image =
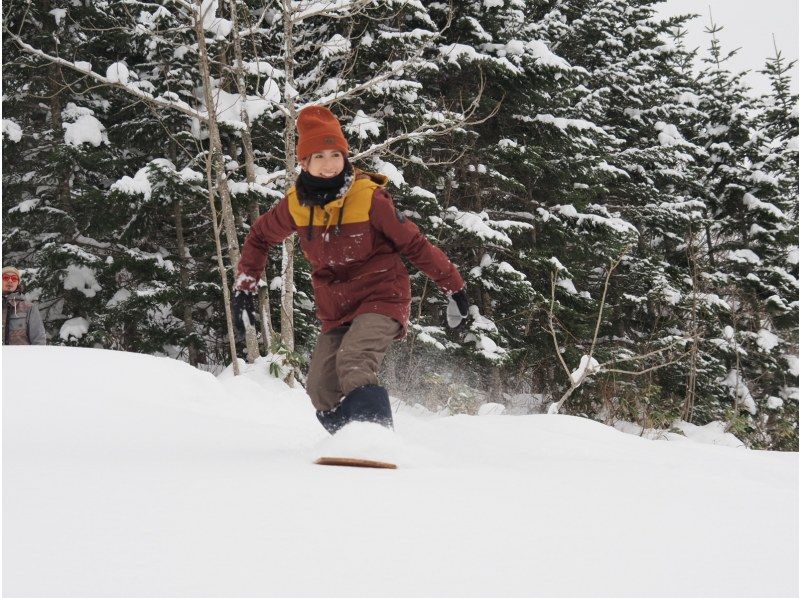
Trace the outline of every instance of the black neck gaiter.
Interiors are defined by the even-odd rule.
[[[312,175],[305,170],[302,170],[297,180],[296,189],[301,203],[305,205],[322,206],[342,196],[346,192],[345,186],[352,168],[347,160],[342,171],[334,177],[329,178],[317,177]]]

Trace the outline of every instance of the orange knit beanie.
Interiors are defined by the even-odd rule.
[[[328,149],[342,151],[346,156],[349,152],[349,147],[337,119],[329,109],[323,106],[312,105],[303,109],[298,116],[297,125],[299,136],[297,151],[298,158],[303,159],[309,157],[312,153]]]

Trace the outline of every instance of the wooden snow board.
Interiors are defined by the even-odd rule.
[[[371,468],[398,469],[396,464],[380,461],[356,458],[336,457],[320,457],[315,462],[315,464],[323,465],[356,467]]]

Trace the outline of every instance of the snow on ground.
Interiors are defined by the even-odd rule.
[[[795,597],[798,593],[798,456],[686,442],[650,441],[583,419],[557,415],[429,417],[420,409],[403,405],[396,416],[397,435],[389,445],[400,466],[395,471],[316,466],[311,461],[334,442],[318,424],[304,391],[289,389],[266,372],[262,363],[240,377],[212,375],[166,358],[100,350],[57,347],[3,347],[3,596],[168,597],[492,597]],[[353,436],[339,441],[350,448]]]

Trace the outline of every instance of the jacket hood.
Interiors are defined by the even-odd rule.
[[[380,173],[364,171],[356,168],[356,179],[364,178],[365,177],[369,178],[374,182],[382,187],[386,187],[389,182],[389,177]]]

